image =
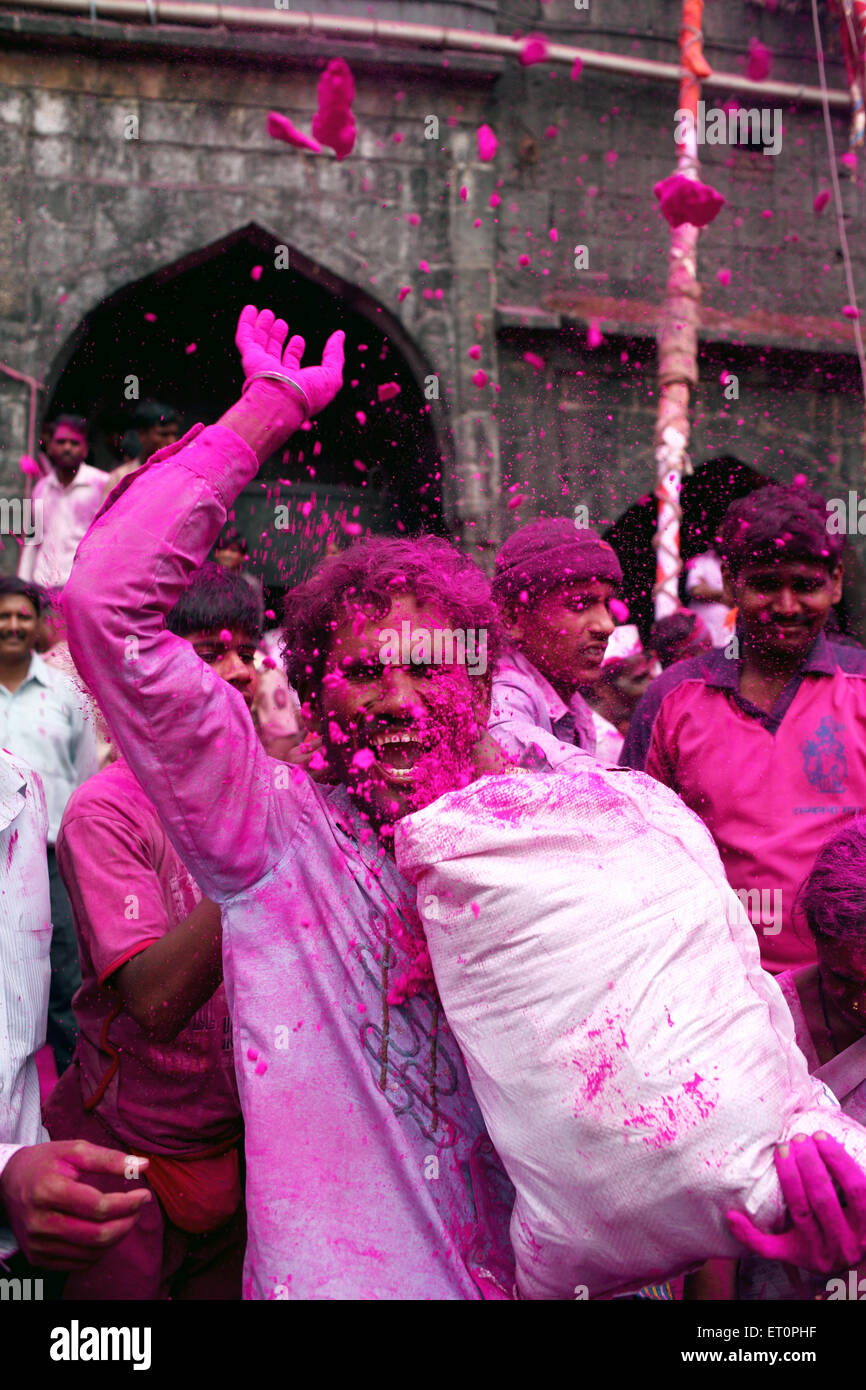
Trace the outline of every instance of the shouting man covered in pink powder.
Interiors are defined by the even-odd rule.
[[[214,677],[189,645],[165,629],[164,618],[211,547],[237,494],[301,423],[327,405],[342,384],[342,334],[331,335],[320,366],[301,368],[304,343],[271,313],[247,307],[236,335],[247,379],[241,399],[210,429],[196,428],[117,489],[81,547],[65,597],[72,655],[106,712],[127,760],[153,802],[175,848],[201,887],[222,909],[224,977],[234,1028],[239,1091],[246,1129],[248,1243],[244,1281],[246,1297],[261,1298],[508,1298],[513,1284],[513,1256],[507,1230],[514,1196],[487,1135],[467,1071],[434,987],[413,889],[389,850],[395,824],[491,775],[487,787],[512,766],[486,730],[490,694],[486,673],[497,657],[498,624],[485,578],[469,559],[438,540],[367,542],[327,561],[288,600],[285,627],[286,668],[322,741],[333,786],[317,786],[304,772],[266,757],[239,694]],[[834,1250],[840,1259],[859,1258],[866,1245],[866,1193],[848,1187],[850,1221]],[[531,725],[525,752],[546,766],[591,760]],[[843,1215],[825,1172],[816,1221],[808,1211],[806,1244],[816,1249],[815,1228]],[[662,803],[667,816],[688,816],[668,792],[634,773],[604,773],[593,764],[593,777],[627,779]],[[759,1249],[801,1250],[794,1237],[777,1236]],[[714,853],[699,821],[689,831]],[[831,1169],[843,1182],[851,1173],[836,1159]],[[437,904],[424,898],[425,921],[432,921]],[[591,1208],[596,1196],[590,1183],[582,1195]]]
[[[330,337],[320,366],[300,368],[304,344],[270,313],[247,308],[240,319],[238,341],[247,378],[244,395],[214,427],[196,428],[133,475],[95,523],[77,565],[68,599],[71,647],[103,701],[126,759],[155,805],[174,846],[204,892],[223,907],[225,983],[234,1024],[239,1090],[246,1128],[248,1244],[243,1291],[252,1298],[470,1298],[507,1296],[511,1288],[507,1226],[512,1193],[491,1149],[463,1064],[429,981],[412,892],[374,831],[408,810],[414,785],[410,765],[424,747],[426,776],[472,777],[471,743],[487,745],[484,683],[457,666],[428,668],[378,664],[378,631],[411,618],[430,628],[496,628],[485,580],[473,564],[443,542],[396,543],[353,583],[374,593],[371,614],[338,598],[353,582],[350,560],[337,556],[332,577],[291,602],[325,614],[331,649],[304,650],[300,628],[287,634],[294,679],[304,678],[302,696],[321,678],[332,779],[346,784],[329,790],[264,754],[240,694],[215,677],[189,644],[165,629],[164,618],[219,535],[235,496],[304,419],[325,407],[341,386],[343,334]],[[447,729],[448,751],[433,747]]]

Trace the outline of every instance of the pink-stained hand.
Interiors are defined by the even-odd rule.
[[[277,318],[271,310],[258,310],[249,304],[241,311],[235,338],[246,377],[261,371],[282,372],[294,378],[303,388],[310,403],[311,415],[317,415],[336,395],[342,386],[345,335],[341,329],[331,334],[326,343],[320,365],[300,367],[306,341],[299,335],[292,335],[286,345],[289,328],[285,321]],[[284,386],[285,393],[293,393],[293,388]]]
[[[779,1145],[774,1154],[776,1168],[792,1225],[789,1229],[777,1235],[762,1233],[746,1215],[732,1211],[725,1214],[734,1237],[760,1257],[784,1262],[816,1273],[827,1274],[839,1269],[856,1267],[866,1254],[866,1174],[837,1141],[823,1134],[810,1137],[797,1135],[790,1144]],[[847,1205],[843,1208],[834,1186],[834,1177]]]
[[[87,1174],[108,1174],[134,1182],[145,1172],[149,1161],[79,1140],[48,1142],[20,1148],[7,1161],[0,1178],[0,1206],[26,1258],[35,1265],[53,1269],[80,1269],[97,1261],[132,1229],[143,1206],[152,1200],[150,1190],[138,1184],[126,1192],[104,1193],[86,1182]]]

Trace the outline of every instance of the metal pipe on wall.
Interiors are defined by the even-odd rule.
[[[260,9],[180,0],[1,0],[0,9],[77,14],[85,18],[128,19],[152,25],[160,23],[272,31],[410,45],[517,58],[524,42],[503,35],[437,26],[340,15]],[[679,83],[682,71],[677,64],[589,50],[559,43],[548,43],[547,62],[572,65],[578,58],[588,70],[615,72]],[[775,81],[756,82],[736,73],[714,72],[704,81],[704,87],[768,99],[819,105],[823,99],[820,87]],[[850,107],[850,93],[839,90],[829,92],[830,106],[839,109]]]

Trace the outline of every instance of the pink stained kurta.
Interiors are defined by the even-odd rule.
[[[430,985],[402,1003],[387,999],[407,965],[398,932],[419,933],[413,891],[356,814],[343,790],[318,787],[304,773],[264,754],[241,696],[202,663],[190,645],[164,629],[162,619],[213,545],[235,496],[256,473],[256,456],[225,426],[199,427],[142,466],[113,496],[82,544],[64,598],[71,652],[183,862],[206,894],[223,906],[225,984],[234,1025],[238,1084],[246,1131],[248,1242],[244,1281],[245,1296],[255,1298],[451,1299],[508,1296],[513,1270],[507,1230],[513,1194],[490,1147],[461,1057]]]

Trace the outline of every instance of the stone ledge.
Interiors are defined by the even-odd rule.
[[[508,304],[500,304],[495,307],[495,325],[497,330],[526,328],[547,331],[558,331],[562,328],[563,317],[561,313],[551,311],[535,306],[523,306]]]
[[[341,55],[359,73],[367,67],[436,76],[443,84],[492,85],[506,69],[508,59],[494,55],[477,55],[449,50],[427,49],[313,37],[295,37],[264,30],[260,33],[212,27],[130,24],[80,18],[73,16],[0,11],[0,35],[11,47],[16,37],[27,50],[46,49],[54,56],[60,46],[98,56],[101,52],[134,57],[144,61],[153,56],[201,57],[216,54],[233,65],[275,67],[281,64],[319,69],[322,61]]]

